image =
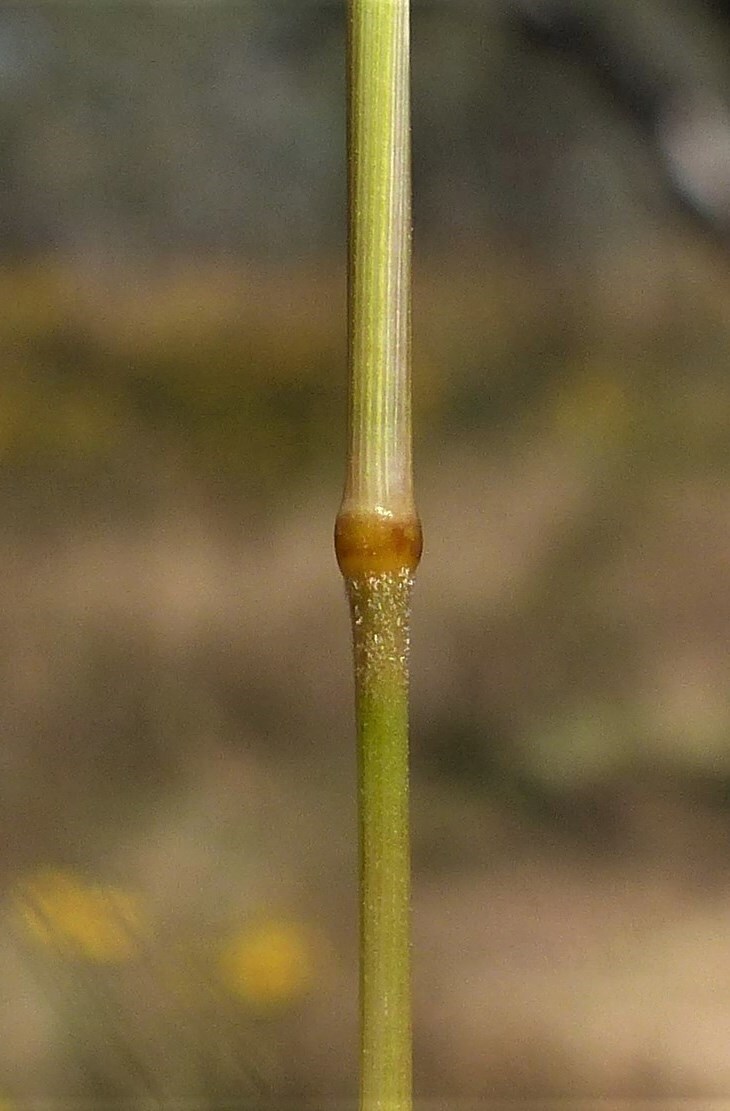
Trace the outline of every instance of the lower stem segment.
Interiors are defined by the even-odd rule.
[[[351,608],[354,639],[359,778],[360,869],[360,917],[361,1111],[411,1111],[410,902],[409,796],[408,785],[408,643],[412,574],[407,569],[346,578]]]

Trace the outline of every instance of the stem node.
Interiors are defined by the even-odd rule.
[[[339,567],[346,580],[401,571],[414,573],[419,563],[422,551],[422,533],[420,521],[415,514],[406,517],[396,516],[386,511],[375,511],[368,512],[345,512],[338,515],[335,528],[335,550]]]

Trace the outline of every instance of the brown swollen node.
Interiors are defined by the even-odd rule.
[[[416,516],[400,517],[371,512],[367,513],[341,513],[336,520],[335,531],[335,551],[339,567],[345,579],[354,580],[373,575],[401,572],[415,572],[421,557],[422,547],[422,532],[420,522]]]

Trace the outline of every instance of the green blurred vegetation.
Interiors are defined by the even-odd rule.
[[[134,444],[175,453],[190,471],[205,475],[245,473],[252,489],[260,482],[262,498],[332,451],[337,438],[322,439],[338,411],[343,346],[341,326],[331,307],[332,295],[342,301],[341,283],[321,278],[313,300],[308,293],[311,275],[286,277],[212,265],[182,264],[155,279],[127,277],[100,288],[69,267],[40,263],[5,272],[2,278],[5,312],[0,332],[4,352],[2,453],[7,465],[36,461],[94,469],[124,458]]]
[[[130,447],[173,452],[191,472],[210,477],[228,473],[268,496],[304,475],[334,467],[341,441],[344,281],[341,264],[328,261],[279,269],[253,264],[176,259],[153,271],[110,271],[101,281],[73,264],[40,259],[1,272],[0,291],[5,308],[0,328],[3,361],[0,451],[7,466],[41,461],[90,469],[126,458]],[[423,258],[417,274],[415,355],[419,387],[416,402],[423,437],[489,435],[491,444],[544,434],[585,453],[631,453],[632,460],[688,473],[728,462],[724,415],[729,388],[721,359],[727,342],[728,277],[699,246],[685,243],[685,256],[673,258],[671,240],[647,238],[643,250],[654,252],[653,273],[642,256],[607,257],[596,286],[585,288],[580,275],[555,280],[533,260],[521,260],[489,246],[457,262],[450,256]]]

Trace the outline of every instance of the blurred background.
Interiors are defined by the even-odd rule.
[[[3,890],[0,908],[0,1106],[6,1111],[34,1102],[252,1108],[348,1100],[356,1094],[356,813],[348,617],[330,540],[344,472],[345,355],[344,2],[25,2],[0,6],[0,767]],[[719,1097],[730,1094],[730,484],[730,5],[693,0],[415,0],[413,14],[415,248],[414,365],[417,484],[427,543],[415,597],[413,663],[414,975],[417,1092],[431,1107],[496,1106],[498,1100],[633,1098]]]

